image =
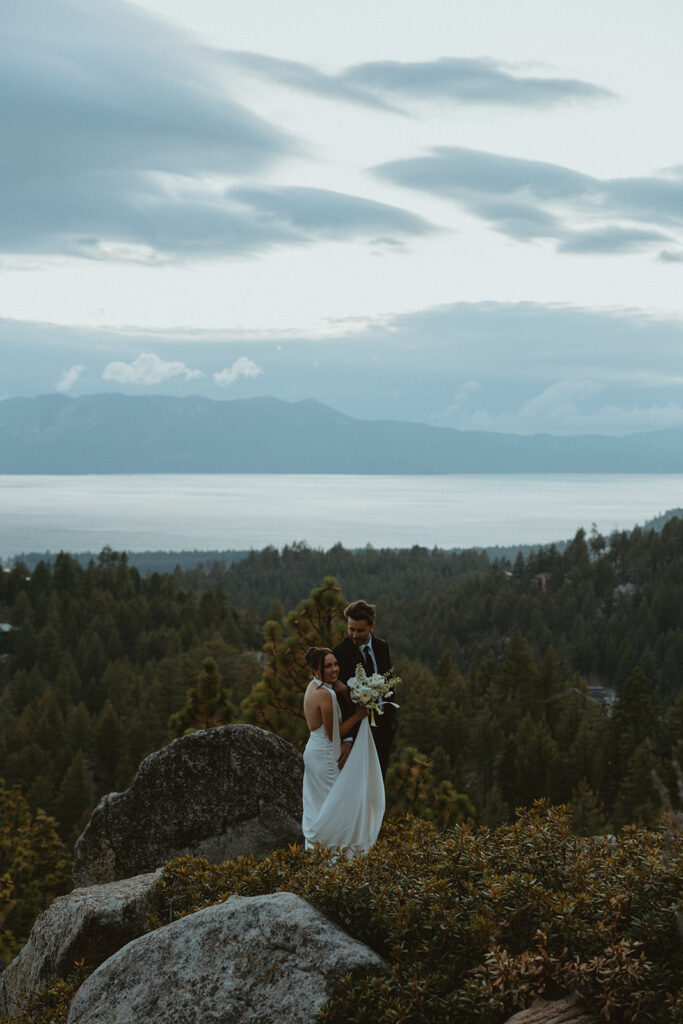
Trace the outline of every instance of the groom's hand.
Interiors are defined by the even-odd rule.
[[[337,763],[339,771],[341,771],[350,753],[353,744],[350,742],[342,742],[340,756]]]

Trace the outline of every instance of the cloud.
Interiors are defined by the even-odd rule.
[[[469,211],[488,221],[496,230],[517,240],[563,237],[564,230],[561,220],[556,216],[536,205],[520,201],[493,199],[486,198],[479,200],[472,200]]]
[[[312,237],[347,238],[372,235],[378,232],[395,232],[410,235],[424,235],[435,229],[422,218],[397,207],[356,196],[316,188],[298,187],[237,187],[230,190],[229,197],[246,205],[254,215],[280,233],[302,241]]]
[[[0,168],[0,249],[9,252],[74,252],[103,243],[131,243],[156,248],[157,232],[168,245],[170,206],[177,215],[175,247],[202,248],[201,233],[209,211],[193,196],[176,196],[160,173],[199,184],[206,175],[252,174],[272,165],[277,158],[298,151],[298,144],[282,131],[226,97],[220,62],[202,47],[127,3],[99,0],[96,6],[75,0],[26,0],[3,6],[3,31],[0,37],[0,92],[13,100],[0,106],[3,159]]]
[[[183,376],[187,381],[204,376],[201,370],[191,369],[182,362],[176,361],[165,361],[153,353],[142,353],[132,363],[116,362],[110,362],[105,368],[102,374],[102,379],[123,384],[150,385],[159,384],[176,377]]]
[[[398,102],[409,105],[416,100],[441,101],[447,100],[464,105],[488,105],[542,108],[566,102],[603,100],[612,96],[610,92],[593,84],[574,79],[522,75],[518,69],[488,58],[443,57],[435,60],[419,62],[381,61],[364,63],[346,68],[338,74],[326,74],[307,64],[241,51],[224,51],[224,59],[231,67],[320,97],[372,106],[399,112]]]
[[[245,356],[241,356],[235,360],[231,366],[213,374],[213,381],[220,386],[226,386],[232,384],[241,377],[256,377],[262,374],[262,368]]]
[[[595,179],[564,167],[545,162],[529,160],[461,147],[442,147],[435,147],[426,155],[387,162],[375,168],[375,173],[395,184],[466,202],[470,195],[519,195],[546,200],[575,198],[591,193],[595,187]]]
[[[472,395],[479,391],[481,386],[479,382],[469,380],[458,386],[455,390],[451,401],[445,410],[433,414],[431,418],[436,421],[446,421],[455,414],[460,414],[467,405]]]
[[[374,173],[394,184],[454,201],[469,213],[486,221],[493,229],[519,241],[554,238],[559,252],[589,254],[626,253],[654,247],[672,239],[670,230],[683,229],[683,176],[670,169],[648,178],[601,179],[555,164],[459,147],[436,147],[424,155],[391,161],[374,168]]]
[[[127,3],[103,0],[92,6],[79,0],[25,0],[3,7],[3,31],[0,37],[0,92],[13,100],[0,106],[3,158],[0,168],[0,252],[16,254],[63,254],[91,260],[154,264],[185,259],[257,254],[279,245],[309,244],[320,238],[344,239],[380,233],[423,234],[427,223],[407,211],[354,196],[318,189],[257,189],[253,183],[258,174],[271,171],[278,160],[303,152],[298,141],[227,96],[225,57]],[[226,188],[226,182],[247,177],[250,188]],[[287,61],[278,74],[305,74]]]
[[[533,424],[541,420],[545,423],[553,420],[561,422],[569,416],[574,417],[582,403],[594,398],[603,391],[604,385],[600,382],[591,379],[573,380],[556,381],[523,404],[519,411],[520,421]]]
[[[491,104],[509,106],[545,107],[568,101],[605,99],[613,95],[604,89],[576,79],[533,77],[514,74],[500,62],[484,58],[444,57],[433,61],[421,62],[382,61],[362,64],[348,69],[341,76],[341,82],[390,96],[397,94],[407,98],[449,99],[464,104]]]
[[[434,422],[464,430],[471,430],[529,435],[540,433],[559,435],[604,434],[618,436],[623,434],[683,428],[683,406],[675,401],[656,402],[649,405],[641,404],[631,394],[615,401],[615,391],[607,379],[570,379],[555,380],[520,403],[515,403],[503,411],[483,406],[475,407],[472,402],[480,388],[473,389],[432,418]],[[647,378],[640,378],[635,384],[647,385]],[[600,400],[606,395],[610,396],[607,401]]]
[[[658,261],[666,263],[683,263],[683,250],[676,251],[666,250],[662,250],[658,256]]]
[[[567,233],[558,246],[558,251],[570,253],[591,254],[608,254],[627,253],[641,250],[645,248],[651,248],[651,243],[660,243],[667,240],[667,235],[660,232],[634,228],[624,228],[616,225],[591,231]]]
[[[341,100],[395,112],[400,112],[370,90],[358,87],[351,82],[344,81],[343,75],[328,75],[305,63],[282,59],[246,51],[222,51],[222,57],[226,65],[236,70],[275,82],[326,99]]]
[[[77,328],[0,319],[0,379],[3,393],[15,396],[52,392],[65,367],[85,365],[90,390],[108,362],[106,380],[108,389],[180,395],[194,394],[215,399],[218,393],[214,373],[223,369],[240,393],[259,394],[266,379],[270,396],[289,401],[315,398],[359,419],[403,419],[467,430],[498,430],[517,433],[605,433],[620,435],[635,431],[681,426],[683,375],[681,352],[683,317],[632,309],[594,309],[552,304],[479,302],[450,304],[397,315],[328,323],[323,332],[297,332],[292,328],[258,334],[236,331],[149,330]],[[259,377],[237,376],[245,358],[263,371]],[[147,373],[139,353],[150,361]]]
[[[56,386],[57,391],[62,392],[68,392],[76,382],[84,370],[84,365],[72,365],[61,377]]]
[[[459,429],[528,435],[542,433],[558,436],[594,435],[622,436],[626,434],[683,429],[683,406],[675,402],[645,406],[630,402],[622,404],[606,403],[597,407],[583,407],[580,402],[569,402],[553,409],[539,408],[534,415],[534,410],[525,405],[506,413],[495,413],[478,410],[460,422]]]

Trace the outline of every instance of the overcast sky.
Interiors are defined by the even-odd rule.
[[[291,400],[313,397],[361,418],[410,419],[467,429],[566,433],[623,433],[683,426],[683,4],[674,0],[577,0],[570,6],[539,0],[422,0],[419,4],[385,0],[256,0],[239,5],[217,0],[14,0],[0,7],[0,134],[0,398],[59,392],[69,396],[110,390],[233,398],[269,394]]]

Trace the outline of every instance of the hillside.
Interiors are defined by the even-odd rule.
[[[103,394],[76,398],[54,395],[0,401],[0,474],[160,473],[293,473],[398,474],[574,472],[589,473],[683,473],[683,431],[634,434],[619,438],[603,436],[510,435],[474,431],[468,432],[401,421],[359,421],[313,400],[289,403],[270,397],[223,401],[205,399]]]

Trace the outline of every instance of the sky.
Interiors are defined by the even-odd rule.
[[[11,0],[0,8],[0,400],[54,393],[72,396],[110,391],[233,399],[269,394],[290,401],[314,398],[361,419],[404,419],[451,427],[520,433],[619,434],[683,427],[683,64],[683,7],[678,0],[577,0],[570,6],[539,0],[343,0],[256,0],[239,5],[216,0]]]

